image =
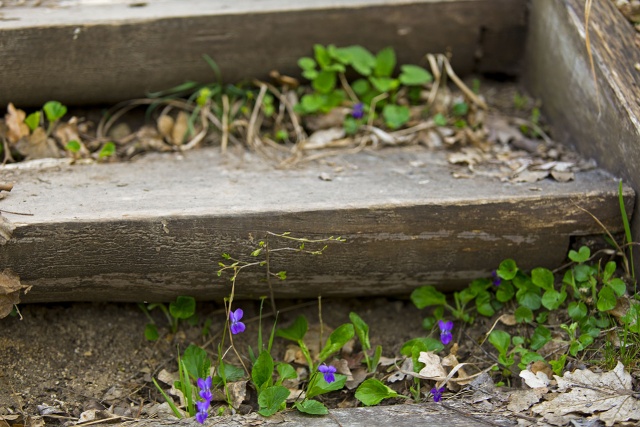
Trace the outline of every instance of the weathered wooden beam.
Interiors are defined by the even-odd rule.
[[[267,77],[271,70],[298,75],[297,58],[312,55],[313,44],[362,45],[374,51],[391,45],[397,50],[399,62],[425,64],[424,54],[450,52],[454,68],[461,74],[477,71],[513,71],[519,62],[525,32],[526,0],[340,0],[291,1],[287,0],[239,0],[231,2],[223,0],[147,0],[144,7],[128,7],[127,3],[78,5],[70,8],[33,8],[3,9],[0,21],[0,106],[11,102],[22,107],[39,106],[51,99],[74,105],[108,103],[144,96],[146,92],[166,89],[188,81],[213,82],[216,77],[202,57],[206,53],[217,62],[226,81]]]
[[[251,262],[250,253],[268,231],[303,237],[343,236],[348,242],[330,244],[324,256],[310,256],[292,252],[272,255],[272,271],[287,270],[287,281],[273,283],[276,297],[298,297],[406,294],[416,287],[430,282],[447,291],[487,275],[505,258],[515,258],[524,269],[538,266],[555,267],[563,262],[572,236],[602,233],[595,221],[580,208],[588,210],[613,232],[621,230],[616,181],[599,171],[578,173],[575,182],[561,183],[545,180],[534,185],[502,183],[490,178],[454,179],[444,153],[432,153],[419,147],[348,156],[340,161],[344,168],[340,173],[328,166],[308,164],[302,170],[278,170],[249,155],[222,157],[217,150],[199,150],[179,159],[174,156],[151,156],[131,164],[105,164],[64,166],[42,170],[3,170],[3,180],[16,183],[1,207],[4,211],[29,213],[33,216],[3,214],[12,222],[12,236],[0,249],[0,266],[14,270],[26,285],[34,285],[24,301],[113,300],[117,301],[164,300],[183,294],[206,298],[221,298],[230,294],[229,274],[219,278],[216,273],[223,252]],[[256,297],[268,294],[263,269],[253,268],[241,273],[234,292],[240,297]],[[273,247],[296,244],[271,237]],[[630,211],[634,193],[626,188],[626,202]],[[331,182],[318,179],[322,172],[331,174]]]
[[[613,2],[603,1],[592,2],[589,31],[595,72],[595,82],[592,72],[586,44],[586,32],[584,24],[584,2],[579,0],[537,0],[531,3],[531,14],[526,53],[524,79],[530,91],[542,100],[545,114],[551,124],[554,138],[573,146],[586,156],[596,159],[600,166],[623,178],[636,191],[640,190],[640,102],[640,74],[638,70],[640,58],[635,30],[616,9]],[[636,242],[640,241],[640,215],[633,218],[633,235]],[[640,262],[640,255],[635,262]]]
[[[402,404],[398,405],[337,409],[332,409],[329,416],[308,416],[295,411],[288,411],[281,414],[277,424],[283,427],[295,427],[303,425],[310,427],[328,427],[378,425],[392,425],[398,427],[412,427],[418,425],[436,425],[440,427],[470,427],[495,425],[496,415],[486,414],[488,415],[459,414],[450,409],[432,403],[416,405]],[[236,415],[224,418],[220,417],[216,418],[216,426],[225,427],[243,427],[253,422],[262,422],[265,418],[253,413],[248,415]],[[151,420],[138,419],[127,422],[127,426],[136,427],[174,427],[178,425],[175,421]],[[180,427],[196,427],[200,426],[194,418],[180,420]]]

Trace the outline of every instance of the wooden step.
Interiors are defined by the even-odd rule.
[[[591,8],[589,29],[585,28],[585,2],[581,0],[543,0],[532,2],[523,76],[527,87],[533,95],[541,99],[544,112],[549,121],[555,139],[578,150],[585,156],[597,159],[601,167],[623,178],[636,192],[640,190],[640,106],[640,51],[638,47],[638,34],[634,28],[616,8],[614,1],[590,2]],[[640,216],[636,215],[632,220],[633,239],[640,242]],[[589,37],[591,57],[587,48],[587,33]],[[635,262],[640,264],[640,254],[636,252]]]
[[[425,53],[452,53],[452,65],[461,76],[473,72],[498,72],[514,74],[522,54],[525,39],[527,0],[402,0],[315,0],[309,1],[273,0],[204,0],[86,1],[78,0],[68,7],[0,8],[0,106],[12,102],[21,108],[40,107],[44,102],[54,99],[69,105],[111,103],[144,96],[147,92],[163,90],[190,80],[205,83],[215,81],[216,76],[202,57],[206,53],[218,63],[223,80],[233,82],[256,78],[267,79],[271,69],[285,74],[299,75],[298,58],[312,54],[314,44],[361,45],[375,52],[390,45],[396,49],[399,64],[412,63],[426,65]]]
[[[572,237],[602,233],[602,229],[585,210],[597,217],[612,233],[622,230],[617,194],[617,180],[598,169],[577,173],[575,181],[564,183],[546,180],[531,184],[513,184],[478,175],[472,179],[456,179],[444,152],[434,152],[418,147],[366,151],[337,158],[330,163],[309,163],[298,169],[281,170],[249,153],[229,153],[224,157],[216,149],[205,149],[178,155],[151,155],[129,164],[61,165],[38,169],[25,168],[33,162],[2,170],[2,181],[13,181],[16,185],[0,205],[11,226],[11,237],[0,248],[0,266],[16,271],[24,284],[34,286],[23,301],[150,301],[171,299],[178,295],[192,295],[203,299],[228,297],[231,285],[228,273],[219,278],[216,272],[223,253],[252,262],[250,254],[267,233],[291,232],[292,236],[315,238],[343,236],[346,243],[330,243],[321,257],[291,252],[271,256],[271,271],[287,270],[288,279],[272,284],[277,297],[343,296],[408,293],[417,286],[432,283],[447,291],[489,274],[504,258],[514,258],[523,268],[556,267],[564,261]],[[269,293],[263,268],[250,268],[240,274],[235,291],[237,296],[255,298]],[[627,209],[632,210],[634,194],[628,187],[624,192]],[[270,237],[271,248],[292,245],[286,240]],[[32,216],[10,214],[5,211],[27,213]]]

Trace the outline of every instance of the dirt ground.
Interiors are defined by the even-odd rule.
[[[136,304],[75,303],[74,304],[24,305],[20,307],[23,318],[11,317],[0,320],[0,415],[26,415],[50,425],[59,425],[77,421],[82,412],[92,409],[110,408],[112,413],[134,418],[150,416],[155,405],[164,401],[151,381],[163,368],[172,373],[177,370],[176,348],[184,349],[191,343],[202,345],[214,358],[224,320],[223,307],[214,303],[200,303],[198,307],[199,326],[182,323],[177,334],[170,334],[165,319],[160,313],[152,312],[160,328],[161,338],[155,342],[145,341],[144,328],[148,320]],[[398,356],[401,345],[409,339],[425,335],[421,325],[423,314],[409,300],[369,299],[322,300],[322,316],[325,328],[334,328],[348,321],[349,311],[355,311],[369,324],[373,346],[382,345],[384,357]],[[287,327],[300,313],[306,316],[312,329],[319,324],[317,301],[285,301],[279,303],[280,316],[278,324]],[[241,351],[249,345],[256,347],[258,302],[237,302],[245,311],[247,331],[234,340]],[[287,342],[276,337],[274,356],[282,361]],[[206,319],[211,319],[210,335],[203,336],[200,331]],[[344,407],[340,402],[349,396],[345,392],[333,405]],[[266,317],[264,327],[271,329],[272,317]]]

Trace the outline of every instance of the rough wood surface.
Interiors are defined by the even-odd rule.
[[[202,150],[177,158],[173,156],[149,156],[133,164],[102,164],[56,167],[43,170],[0,170],[3,181],[16,183],[0,207],[4,211],[30,213],[34,216],[3,214],[11,221],[12,238],[0,247],[0,266],[14,270],[26,284],[34,285],[24,300],[28,301],[110,300],[129,301],[169,299],[183,293],[203,298],[221,298],[230,292],[229,276],[217,278],[217,264],[224,252],[246,259],[267,231],[307,237],[344,236],[348,242],[330,244],[325,255],[313,257],[294,253],[272,258],[272,271],[287,270],[287,281],[275,283],[275,294],[280,297],[340,296],[407,293],[418,286],[431,282],[447,290],[467,283],[473,279],[487,275],[505,258],[514,257],[524,269],[539,266],[555,267],[564,261],[571,236],[602,233],[601,229],[578,205],[596,215],[612,231],[620,230],[621,223],[617,200],[617,181],[598,171],[579,173],[576,181],[563,184],[547,180],[533,184],[511,184],[488,178],[454,179],[444,153],[432,153],[419,147],[359,153],[337,161],[344,168],[337,173],[333,166],[310,164],[299,170],[278,170],[248,155],[222,158],[217,150]],[[262,269],[243,271],[236,292],[239,297],[255,297],[268,294]],[[631,210],[633,191],[626,190],[627,202]],[[321,173],[328,173],[332,181],[318,179]],[[274,247],[288,243],[271,239]]]
[[[488,415],[483,416],[468,414],[459,409],[447,409],[448,405],[428,404],[414,405],[403,404],[399,405],[338,409],[331,410],[328,416],[312,416],[301,414],[295,411],[280,413],[268,418],[262,417],[255,413],[243,416],[239,415],[224,418],[216,417],[210,418],[205,422],[205,426],[231,427],[260,426],[276,425],[282,427],[304,426],[309,427],[337,427],[382,426],[409,427],[431,425],[442,427],[462,427],[502,425],[491,422],[494,420],[505,421],[505,417]],[[123,427],[191,427],[202,426],[193,418],[172,421],[146,420],[139,420],[123,422]]]
[[[591,46],[597,79],[598,94],[591,70],[585,42],[584,2],[580,0],[539,0],[532,2],[529,36],[527,44],[525,80],[533,95],[542,99],[544,112],[551,122],[554,138],[574,146],[585,155],[596,159],[600,166],[625,179],[636,191],[640,190],[640,143],[640,74],[636,68],[640,62],[640,50],[637,43],[638,35],[610,1],[594,1],[591,16],[590,32]],[[640,216],[636,215],[633,221],[634,241],[640,241]],[[640,262],[640,254],[636,261]]]
[[[49,8],[3,9],[0,19],[0,106],[11,102],[22,107],[39,106],[52,98],[72,105],[108,103],[144,96],[146,92],[166,89],[189,80],[208,82],[215,80],[215,76],[202,57],[206,53],[220,65],[223,78],[228,81],[266,77],[274,68],[283,73],[298,75],[297,58],[312,54],[313,44],[362,45],[375,51],[391,45],[397,50],[399,63],[416,63],[426,65],[424,54],[451,52],[454,68],[463,75],[474,70],[489,71],[513,70],[518,63],[525,31],[526,0],[414,0],[400,1],[378,0],[320,0],[296,2],[288,0],[240,0],[231,2],[223,0],[148,0],[145,7],[129,7],[126,3],[81,5],[68,8]]]

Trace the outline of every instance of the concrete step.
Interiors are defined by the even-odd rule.
[[[24,284],[34,286],[23,301],[150,301],[171,299],[178,295],[192,295],[201,298],[222,298],[230,294],[230,275],[216,275],[223,252],[247,261],[257,260],[249,255],[268,234],[290,232],[292,236],[315,238],[342,236],[346,243],[330,242],[324,254],[319,256],[290,252],[271,253],[271,272],[287,270],[288,280],[272,283],[276,297],[343,296],[408,293],[414,288],[431,282],[448,291],[488,274],[505,258],[515,258],[523,268],[556,267],[564,261],[572,237],[603,233],[601,228],[585,210],[597,217],[612,233],[623,230],[617,195],[617,180],[599,169],[577,173],[575,181],[562,183],[547,179],[533,184],[515,184],[480,175],[470,179],[456,179],[444,152],[433,152],[417,146],[360,152],[322,163],[310,163],[296,169],[278,170],[271,164],[249,153],[229,153],[224,157],[216,149],[204,149],[179,155],[150,155],[132,163],[65,165],[29,170],[29,162],[0,170],[0,180],[16,183],[0,205],[11,236],[0,248],[0,265],[17,273]],[[264,268],[255,267],[241,272],[235,290],[237,296],[253,298],[268,294]],[[270,248],[298,246],[296,242],[270,236]],[[630,214],[634,199],[633,190],[625,188],[625,203]]]

